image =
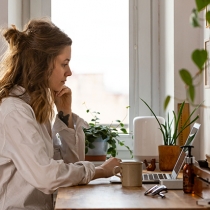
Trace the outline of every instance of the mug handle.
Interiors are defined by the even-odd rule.
[[[119,173],[116,172],[116,169],[120,168],[120,166],[115,166],[113,169],[113,175],[117,176],[117,177],[121,178],[121,176],[117,174]]]

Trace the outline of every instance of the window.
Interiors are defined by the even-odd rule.
[[[129,105],[129,16],[129,5],[128,0],[123,1],[119,0],[90,0],[86,1],[82,0],[52,0],[52,9],[51,20],[73,39],[72,50],[72,56],[70,64],[72,72],[72,76],[68,78],[67,85],[72,89],[73,99],[72,108],[74,112],[83,117],[89,123],[93,116],[89,113],[86,113],[86,109],[99,112],[100,123],[105,124],[115,123],[116,120],[121,120],[128,125],[129,117],[125,117],[129,111],[125,108]]]
[[[147,101],[157,114],[159,110],[159,59],[159,21],[159,5],[157,1],[123,0],[76,0],[51,0],[51,15],[52,21],[71,37],[73,41],[72,50],[72,59],[70,64],[73,74],[68,81],[73,93],[73,110],[89,122],[91,116],[85,112],[87,108],[101,113],[100,119],[102,124],[107,124],[118,119],[122,120],[126,113],[126,106],[130,105],[128,118],[123,122],[129,125],[129,131],[132,132],[133,128],[133,121],[134,117],[144,115],[151,115],[147,107],[140,102],[140,97]],[[122,135],[121,137],[130,148],[133,149],[132,139],[132,135]],[[120,146],[118,149],[120,158],[129,158],[129,152]],[[87,107],[82,103],[85,102]]]
[[[111,0],[90,0],[86,1],[82,0],[51,0],[51,18],[53,22],[72,38],[73,42],[72,47],[72,56],[70,64],[72,72],[72,76],[68,78],[67,84],[72,90],[73,95],[72,97],[73,101],[72,106],[73,111],[83,118],[89,123],[93,116],[85,111],[88,109],[99,112],[100,124],[114,124],[116,120],[122,120],[128,129],[129,119],[129,109],[125,108],[129,105],[129,0]],[[122,135],[122,138],[128,141],[128,145],[132,148],[132,142],[127,140],[128,136]],[[122,154],[123,158],[127,155]],[[122,147],[118,149],[125,150]]]

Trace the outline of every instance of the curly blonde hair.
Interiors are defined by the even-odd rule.
[[[37,20],[31,20],[25,27],[23,31],[18,31],[15,26],[7,29],[3,30],[3,35],[9,45],[7,50],[1,60],[0,67],[4,73],[0,81],[0,104],[2,99],[8,97],[15,85],[21,86],[25,88],[25,92],[30,96],[30,105],[35,112],[36,118],[39,123],[44,123],[52,119],[54,114],[53,109],[54,103],[53,94],[49,88],[48,80],[53,70],[55,58],[60,54],[63,48],[72,44],[72,40],[48,19],[41,19]],[[20,95],[12,95],[15,97],[20,97]]]

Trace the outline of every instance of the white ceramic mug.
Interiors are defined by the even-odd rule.
[[[122,162],[121,161],[120,166],[115,166],[113,170],[113,174],[121,179],[122,185],[122,186],[127,187],[137,187],[142,186],[142,162]],[[120,171],[120,174],[117,173]]]

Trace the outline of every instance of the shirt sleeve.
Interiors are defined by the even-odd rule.
[[[33,110],[28,107],[24,108],[20,108],[9,113],[7,115],[3,121],[3,149],[2,153],[4,157],[10,158],[14,165],[14,172],[17,173],[27,181],[30,184],[36,188],[47,194],[51,193],[60,187],[71,186],[81,184],[87,184],[94,177],[95,171],[94,164],[84,161],[66,164],[63,160],[53,160],[53,143],[51,138],[44,126],[38,123],[34,117]]]
[[[52,132],[54,144],[54,159],[63,159],[65,163],[72,163],[85,160],[85,135],[83,131],[83,127],[88,127],[88,123],[86,122],[81,118],[77,115],[73,113],[73,119],[75,127],[75,128],[76,129],[68,128],[66,124],[61,121],[57,115],[53,127],[53,132]]]

